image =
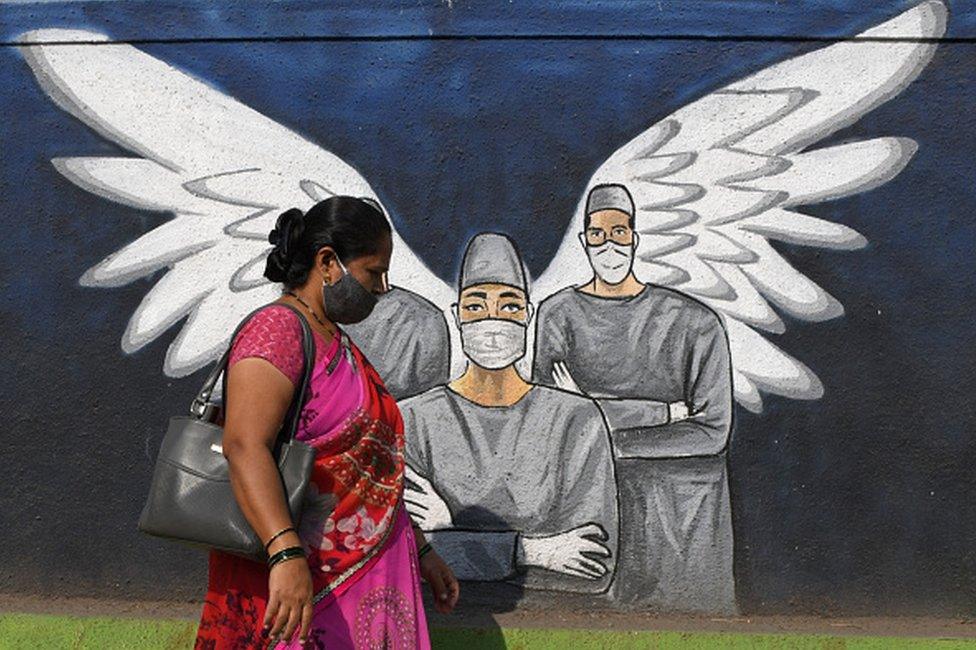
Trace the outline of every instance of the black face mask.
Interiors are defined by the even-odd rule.
[[[366,289],[358,280],[349,273],[337,256],[336,259],[344,275],[332,285],[326,284],[323,279],[322,295],[326,316],[334,322],[341,324],[351,324],[359,322],[368,317],[377,303],[377,297]]]

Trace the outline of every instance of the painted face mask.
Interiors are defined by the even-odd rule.
[[[612,241],[608,241],[599,246],[586,246],[587,254],[595,272],[605,283],[612,285],[619,284],[627,277],[631,270],[634,252],[633,245],[622,245]]]
[[[350,274],[340,260],[336,257],[343,274],[339,280],[331,285],[327,284],[323,278],[322,296],[326,314],[334,323],[349,324],[360,322],[369,316],[377,302],[377,297],[366,289],[357,279]]]
[[[517,322],[501,319],[487,319],[478,321],[462,323],[460,327],[461,332],[462,348],[466,356],[478,366],[493,370],[507,367],[525,355],[526,342],[526,326]]]

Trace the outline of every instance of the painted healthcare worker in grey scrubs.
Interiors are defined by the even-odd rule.
[[[525,355],[527,330],[532,315],[523,263],[513,243],[503,235],[486,232],[471,239],[462,263],[456,316],[468,365],[460,379],[400,403],[407,440],[408,488],[404,497],[413,519],[428,533],[428,538],[461,580],[506,581],[534,588],[600,593],[610,585],[616,559],[618,515],[612,450],[606,423],[596,403],[580,395],[528,383],[518,374],[514,364]]]
[[[343,327],[378,371],[391,395],[398,400],[421,393],[430,388],[448,381],[450,374],[450,343],[447,323],[441,310],[421,296],[397,286],[391,286],[389,291],[379,296],[375,308],[367,319],[356,324]]]
[[[533,380],[594,397],[608,419],[617,462],[621,515],[621,542],[616,581],[610,591],[617,602],[675,611],[735,612],[736,608],[732,567],[732,532],[725,452],[732,424],[731,368],[728,341],[719,317],[704,305],[680,293],[638,281],[631,269],[639,235],[634,230],[634,202],[623,185],[596,186],[587,198],[584,232],[579,236],[595,276],[587,284],[558,291],[540,305],[537,321]]]
[[[375,307],[368,318],[358,323],[344,326],[346,331],[377,370],[390,394],[398,400],[415,395],[448,381],[450,376],[450,342],[447,324],[440,309],[424,298],[401,287],[391,286],[388,291],[379,296]],[[359,197],[383,212],[383,207],[373,198]]]

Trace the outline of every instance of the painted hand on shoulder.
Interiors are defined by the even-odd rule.
[[[448,506],[429,481],[407,465],[405,475],[408,482],[404,495],[407,510],[411,518],[422,530],[427,531],[451,528],[453,524],[451,513]],[[417,487],[411,487],[411,483]]]
[[[600,525],[591,523],[552,536],[519,536],[517,552],[519,566],[533,566],[592,580],[601,579],[608,571],[607,565],[591,556],[596,556],[609,559],[612,555],[611,551],[604,543],[609,538],[606,532]]]
[[[584,395],[586,394],[578,385],[570,373],[564,361],[558,361],[553,364],[552,378],[557,388],[559,389]]]

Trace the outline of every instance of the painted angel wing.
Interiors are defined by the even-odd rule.
[[[75,30],[41,30],[24,34],[22,51],[42,88],[59,106],[104,136],[139,157],[90,157],[57,159],[52,162],[70,181],[95,194],[136,208],[174,213],[174,217],[100,262],[81,277],[83,286],[115,287],[163,269],[168,269],[142,301],[129,322],[121,344],[128,353],[137,350],[189,315],[180,333],[168,349],[164,370],[170,376],[186,376],[214,359],[224,347],[234,327],[249,311],[278,297],[279,288],[263,277],[264,259],[270,247],[266,239],[279,213],[290,206],[305,209],[334,193],[377,198],[367,181],[350,165],[292,131],[187,74],[128,45],[92,46],[74,42],[108,41],[103,35]],[[395,233],[391,281],[407,288],[415,287],[444,308],[453,298],[447,286],[426,268]]]
[[[824,390],[814,373],[759,332],[781,333],[786,328],[778,312],[806,321],[826,320],[844,313],[840,303],[793,266],[770,245],[769,239],[817,247],[847,249],[862,247],[866,239],[848,227],[802,214],[797,207],[863,192],[889,181],[904,168],[917,146],[906,138],[879,138],[808,150],[809,146],[853,122],[904,89],[928,63],[936,47],[930,40],[944,34],[947,10],[940,1],[922,3],[850,41],[841,42],[780,63],[705,96],[654,125],[612,155],[596,172],[586,188],[611,181],[628,186],[637,205],[636,226],[641,238],[634,269],[640,279],[675,288],[709,305],[724,318],[731,345],[736,400],[755,412],[762,409],[761,391],[801,399],[817,399]],[[576,236],[582,229],[585,196],[552,263],[532,290],[538,299],[570,283],[584,283],[590,278]]]

